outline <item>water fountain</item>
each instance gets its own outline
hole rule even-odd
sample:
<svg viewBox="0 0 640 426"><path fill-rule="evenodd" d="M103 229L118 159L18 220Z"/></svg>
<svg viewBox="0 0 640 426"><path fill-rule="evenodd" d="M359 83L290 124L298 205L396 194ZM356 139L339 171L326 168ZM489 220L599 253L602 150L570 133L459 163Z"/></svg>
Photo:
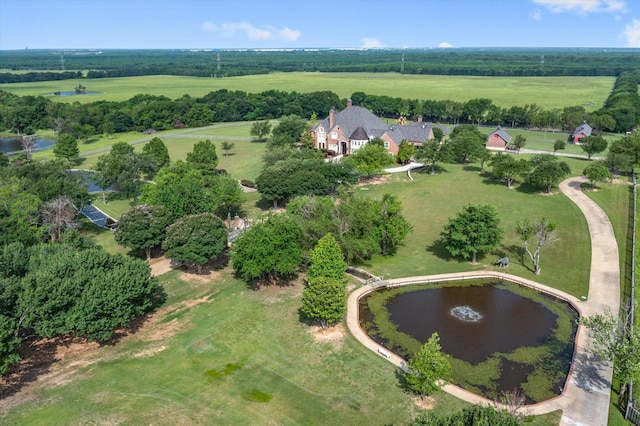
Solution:
<svg viewBox="0 0 640 426"><path fill-rule="evenodd" d="M462 321L467 322L478 322L483 319L483 315L476 311L466 304L465 306L457 306L453 308L449 311L450 315Z"/></svg>

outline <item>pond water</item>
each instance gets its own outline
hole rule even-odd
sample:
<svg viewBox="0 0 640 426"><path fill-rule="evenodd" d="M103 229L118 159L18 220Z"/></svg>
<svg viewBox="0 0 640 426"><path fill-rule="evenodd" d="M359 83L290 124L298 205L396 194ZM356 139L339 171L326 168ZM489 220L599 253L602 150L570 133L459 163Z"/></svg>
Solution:
<svg viewBox="0 0 640 426"><path fill-rule="evenodd" d="M0 138L0 152L8 153L22 151L21 138ZM41 151L48 149L54 146L56 142L56 140L39 138L34 140L35 145L33 150L34 152Z"/></svg>
<svg viewBox="0 0 640 426"><path fill-rule="evenodd" d="M93 177L95 173L90 171L84 170L69 170L70 173L79 175L83 177L88 186L88 193L102 192L102 188L96 183ZM106 191L118 191L119 189L118 184L114 184L107 188L106 187Z"/></svg>
<svg viewBox="0 0 640 426"><path fill-rule="evenodd" d="M80 93L78 93L74 91L63 91L59 92L56 92L52 95L64 97L73 96L78 96L95 94L99 94L101 92L93 91L87 91Z"/></svg>
<svg viewBox="0 0 640 426"><path fill-rule="evenodd" d="M360 323L374 340L402 355L406 355L408 351L395 342L403 341L401 335L407 335L421 343L426 342L434 332L439 334L442 351L452 356L452 366L469 366L464 368L479 368L485 376L489 375L485 369L497 368L496 377L471 384L454 372L454 383L492 398L502 392L517 389L523 393L528 403L542 400L523 391L523 384L538 367L537 375L554 364L556 377L547 384L548 390L542 393L549 397L559 394L564 386L573 353L573 343L577 313L569 304L541 295L534 300L511 291L501 283L491 283L486 285L458 286L448 285L401 292L390 297L385 305L389 321L398 333L388 337L379 333L374 317L369 310L365 298L360 302ZM551 359L520 361L523 355L513 356L521 348L528 348L527 352L531 353L545 345L553 347ZM563 318L565 331L573 329L571 337L559 344L555 331L559 326L559 316L538 300L546 300L555 306L554 310L564 309Z"/></svg>

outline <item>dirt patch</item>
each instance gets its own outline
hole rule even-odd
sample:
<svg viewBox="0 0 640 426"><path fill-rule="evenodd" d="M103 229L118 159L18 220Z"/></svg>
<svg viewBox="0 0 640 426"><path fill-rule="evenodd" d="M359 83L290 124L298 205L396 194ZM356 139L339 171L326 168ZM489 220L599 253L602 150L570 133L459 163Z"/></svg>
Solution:
<svg viewBox="0 0 640 426"><path fill-rule="evenodd" d="M346 331L341 323L334 326L324 329L319 326L312 326L309 331L312 335L315 342L322 343L326 343L331 345L336 348L341 348L346 337Z"/></svg>
<svg viewBox="0 0 640 426"><path fill-rule="evenodd" d="M435 400L432 396L427 396L423 398L419 396L414 396L412 399L413 403L421 408L425 410L432 410L435 406Z"/></svg>
<svg viewBox="0 0 640 426"><path fill-rule="evenodd" d="M378 185L386 183L391 179L392 175L390 174L383 174L385 175L371 176L373 177L364 178L364 177L360 179L360 180L356 186L361 187L369 185ZM365 188L360 188L363 189Z"/></svg>

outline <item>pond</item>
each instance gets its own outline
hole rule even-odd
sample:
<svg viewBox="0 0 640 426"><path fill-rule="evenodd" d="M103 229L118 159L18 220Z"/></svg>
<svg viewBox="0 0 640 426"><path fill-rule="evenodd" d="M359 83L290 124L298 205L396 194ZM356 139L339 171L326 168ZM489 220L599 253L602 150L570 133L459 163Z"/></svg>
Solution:
<svg viewBox="0 0 640 426"><path fill-rule="evenodd" d="M73 96L78 96L95 94L99 94L101 92L93 91L78 92L74 91L62 91L60 92L56 92L52 95L64 97Z"/></svg>
<svg viewBox="0 0 640 426"><path fill-rule="evenodd" d="M471 391L493 399L504 392L517 390L530 404L561 394L571 363L578 313L567 303L508 282L468 282L446 283L402 287L377 291L360 300L360 324L373 339L407 359L434 333L438 333L443 352L450 355L453 369L453 383Z"/></svg>
<svg viewBox="0 0 640 426"><path fill-rule="evenodd" d="M9 153L18 152L23 150L21 142L21 138L0 138L0 152ZM35 144L33 151L36 152L45 150L50 148L55 145L56 141L52 139L37 138L33 140Z"/></svg>
<svg viewBox="0 0 640 426"><path fill-rule="evenodd" d="M87 183L88 187L87 191L90 193L102 192L102 188L97 184L94 178L94 172L86 170L79 170L75 169L73 170L69 170L70 173L80 175L84 180ZM118 191L119 189L118 184L112 184L111 186L105 189L105 191Z"/></svg>

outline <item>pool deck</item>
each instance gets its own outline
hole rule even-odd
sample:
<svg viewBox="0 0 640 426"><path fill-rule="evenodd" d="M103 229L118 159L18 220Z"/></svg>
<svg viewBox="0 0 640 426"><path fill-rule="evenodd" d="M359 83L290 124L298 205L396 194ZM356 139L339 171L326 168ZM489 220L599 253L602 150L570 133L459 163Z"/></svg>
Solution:
<svg viewBox="0 0 640 426"><path fill-rule="evenodd" d="M604 211L583 193L580 186L587 179L575 177L567 179L560 184L560 190L580 208L587 220L592 245L591 266L588 299L582 300L558 290L531 280L496 271L478 271L402 278L385 280L388 285L395 286L423 282L488 277L501 278L551 294L572 304L582 317L611 312L615 314L619 311L620 289L619 253L612 226ZM591 333L581 325L577 330L574 356L568 379L562 394L549 400L522 407L523 413L537 415L563 410L560 425L585 425L594 426L607 425L613 371L611 366L598 360L590 349L592 341ZM361 297L375 289L375 283L358 288L349 295L347 313L347 324L350 331L363 345L387 359L399 368L403 368L405 360L378 344L366 335L359 324L358 313L358 302ZM495 402L451 384L442 387L445 392L471 403L489 405Z"/></svg>

